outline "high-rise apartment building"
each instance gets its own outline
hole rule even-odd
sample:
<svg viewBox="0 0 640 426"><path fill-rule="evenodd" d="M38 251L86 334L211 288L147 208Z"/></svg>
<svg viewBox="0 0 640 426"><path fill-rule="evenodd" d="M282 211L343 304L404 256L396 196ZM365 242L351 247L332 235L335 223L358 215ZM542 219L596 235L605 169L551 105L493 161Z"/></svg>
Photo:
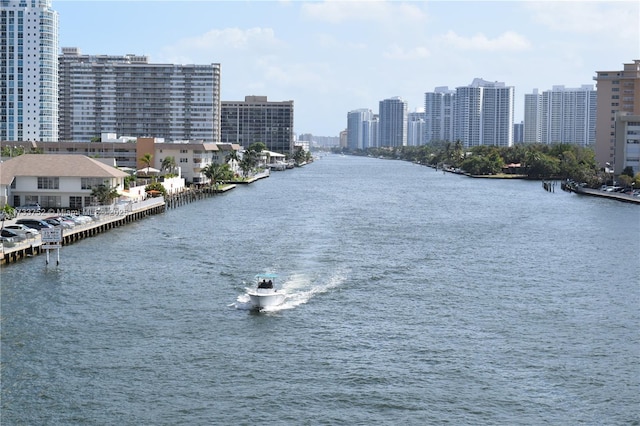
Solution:
<svg viewBox="0 0 640 426"><path fill-rule="evenodd" d="M407 145L407 103L401 97L394 97L383 100L379 102L379 147L395 147Z"/></svg>
<svg viewBox="0 0 640 426"><path fill-rule="evenodd" d="M59 89L59 100L60 118L59 139L67 141L88 141L106 132L127 136L161 138L167 141L198 140L205 142L220 142L220 64L199 65L149 64L147 56L84 55L76 48L63 48L59 61L60 80Z"/></svg>
<svg viewBox="0 0 640 426"><path fill-rule="evenodd" d="M513 139L513 143L516 144L522 144L524 139L523 135L524 129L524 122L521 121L520 123L514 123Z"/></svg>
<svg viewBox="0 0 640 426"><path fill-rule="evenodd" d="M359 109L348 112L347 117L347 145L350 150L365 149L369 148L372 145L367 137L371 134L368 130L374 113L369 109Z"/></svg>
<svg viewBox="0 0 640 426"><path fill-rule="evenodd" d="M375 148L379 147L379 116L374 113L370 120L363 122L363 140L365 141L367 148Z"/></svg>
<svg viewBox="0 0 640 426"><path fill-rule="evenodd" d="M51 0L0 0L0 140L11 141L57 141L58 133L58 65L57 61L58 49L58 13L51 8Z"/></svg>
<svg viewBox="0 0 640 426"><path fill-rule="evenodd" d="M223 101L221 109L221 143L236 143L247 149L251 144L258 142L264 143L269 151L277 152L283 154L291 154L294 149L294 104L293 100L278 102L268 101L266 96L245 96L245 101Z"/></svg>
<svg viewBox="0 0 640 426"><path fill-rule="evenodd" d="M616 174L622 173L624 166L619 159L623 157L625 146L622 142L625 138L619 138L616 144L616 121L619 116L640 116L640 60L636 59L631 63L624 64L623 70L615 71L596 71L595 77L597 93L597 109L595 150L597 163L603 168L608 163L614 169Z"/></svg>
<svg viewBox="0 0 640 426"><path fill-rule="evenodd" d="M524 95L524 112L523 135L523 143L541 143L541 128L542 96L538 93L538 89L534 89L532 93Z"/></svg>
<svg viewBox="0 0 640 426"><path fill-rule="evenodd" d="M503 146L511 146L513 142L514 102L514 87L508 86L500 82L490 82L480 79L474 79L471 85L456 88L456 96L454 112L454 118L455 140L460 140L465 147L484 145Z"/></svg>
<svg viewBox="0 0 640 426"><path fill-rule="evenodd" d="M545 144L562 143L575 144L585 146L592 145L595 140L596 93L592 85L584 85L579 88L566 88L562 86L554 86L551 91L542 92L540 121L541 133L541 138L540 142Z"/></svg>
<svg viewBox="0 0 640 426"><path fill-rule="evenodd" d="M452 141L454 138L453 117L455 101L455 90L450 90L445 86L443 87L436 87L434 91L425 93L425 134L424 139L426 143L437 141Z"/></svg>
<svg viewBox="0 0 640 426"><path fill-rule="evenodd" d="M413 112L409 112L407 116L407 146L419 146L425 144L425 128L426 120L425 122L426 115L424 111L417 111Z"/></svg>

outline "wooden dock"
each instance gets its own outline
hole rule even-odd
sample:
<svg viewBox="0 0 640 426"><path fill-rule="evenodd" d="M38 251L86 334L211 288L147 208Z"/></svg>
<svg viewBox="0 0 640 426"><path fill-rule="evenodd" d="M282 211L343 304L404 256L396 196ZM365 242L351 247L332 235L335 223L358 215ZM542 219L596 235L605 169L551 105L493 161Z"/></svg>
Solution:
<svg viewBox="0 0 640 426"><path fill-rule="evenodd" d="M96 215L93 222L86 224L80 224L71 229L64 229L62 235L62 247L83 239L88 238L154 214L163 213L167 207L163 197L156 198L150 198L139 203L133 203L127 208L107 211ZM0 265L14 263L27 257L31 257L46 252L40 235L33 238L18 242L11 246L2 245L0 261ZM54 216L57 212L50 212L37 215L32 215L28 217L44 217ZM14 223L15 219L5 223Z"/></svg>

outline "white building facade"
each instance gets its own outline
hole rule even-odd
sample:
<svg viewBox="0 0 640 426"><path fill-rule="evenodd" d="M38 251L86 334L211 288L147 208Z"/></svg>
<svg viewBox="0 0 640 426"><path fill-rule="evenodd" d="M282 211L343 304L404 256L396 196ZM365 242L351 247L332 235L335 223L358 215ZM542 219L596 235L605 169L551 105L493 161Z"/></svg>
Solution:
<svg viewBox="0 0 640 426"><path fill-rule="evenodd" d="M552 90L543 92L541 102L541 143L549 144L556 143L567 143L585 146L593 145L595 141L596 108L597 102L596 92L592 85L584 85L579 88L566 88L562 86L554 86Z"/></svg>
<svg viewBox="0 0 640 426"><path fill-rule="evenodd" d="M525 94L524 137L524 143L542 143L547 144L566 143L584 146L592 146L595 142L595 134L597 95L592 85L584 85L579 88L566 88L560 85L540 94L535 89L532 94Z"/></svg>
<svg viewBox="0 0 640 426"><path fill-rule="evenodd" d="M11 141L57 141L58 133L58 13L51 8L51 0L1 0L0 8L0 140Z"/></svg>
<svg viewBox="0 0 640 426"><path fill-rule="evenodd" d="M470 147L483 145L507 147L513 144L514 103L515 91L513 86L507 86L501 82L490 82L476 78L471 85L456 88L456 98L454 112L454 128L456 133L454 139L462 142L465 147Z"/></svg>
<svg viewBox="0 0 640 426"><path fill-rule="evenodd" d="M541 102L542 98L537 89L534 89L532 93L524 95L524 106L523 139L523 143L541 143L541 110L542 112Z"/></svg>
<svg viewBox="0 0 640 426"><path fill-rule="evenodd" d="M424 106L425 110L425 134L424 139L426 143L437 141L452 141L454 138L454 121L453 117L455 101L455 91L444 87L436 87L434 91L425 93L425 102Z"/></svg>
<svg viewBox="0 0 640 426"><path fill-rule="evenodd" d="M371 142L369 138L370 133L369 128L371 121L373 118L373 112L369 109L359 109L348 112L347 117L347 147L351 150L362 149L366 149L372 146Z"/></svg>
<svg viewBox="0 0 640 426"><path fill-rule="evenodd" d="M407 146L419 146L425 144L425 139L426 115L424 111L417 111L408 113L407 124Z"/></svg>

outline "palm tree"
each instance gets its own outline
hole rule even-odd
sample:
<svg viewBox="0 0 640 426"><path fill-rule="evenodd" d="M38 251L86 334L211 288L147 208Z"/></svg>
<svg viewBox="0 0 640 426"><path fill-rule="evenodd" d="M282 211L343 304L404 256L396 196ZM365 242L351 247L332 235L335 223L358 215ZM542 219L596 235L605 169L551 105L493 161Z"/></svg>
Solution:
<svg viewBox="0 0 640 426"><path fill-rule="evenodd" d="M162 164L161 166L162 170L166 170L170 173L174 173L173 172L176 167L176 164L174 156L170 156L163 159Z"/></svg>
<svg viewBox="0 0 640 426"><path fill-rule="evenodd" d="M248 174L256 165L258 161L258 156L256 151L249 149L244 151L242 159L240 163L240 167L243 173L243 176L246 178Z"/></svg>
<svg viewBox="0 0 640 426"><path fill-rule="evenodd" d="M236 172L238 167L239 161L238 154L236 150L232 150L229 154L226 155L225 159L225 163L229 165L230 169L234 172Z"/></svg>
<svg viewBox="0 0 640 426"><path fill-rule="evenodd" d="M218 183L222 181L223 173L223 165L216 163L212 163L204 167L202 171L205 176L210 180L210 185L211 183L216 190Z"/></svg>
<svg viewBox="0 0 640 426"><path fill-rule="evenodd" d="M238 155L236 150L232 150L225 158L225 162L228 163L229 163L232 161L238 161Z"/></svg>
<svg viewBox="0 0 640 426"><path fill-rule="evenodd" d="M144 154L140 159L146 166L148 168L152 167L151 166L153 156L151 154L147 153L148 154Z"/></svg>
<svg viewBox="0 0 640 426"><path fill-rule="evenodd" d="M96 198L100 205L106 205L111 204L111 201L119 196L118 194L117 187L110 187L104 184L92 187L92 191L91 195Z"/></svg>

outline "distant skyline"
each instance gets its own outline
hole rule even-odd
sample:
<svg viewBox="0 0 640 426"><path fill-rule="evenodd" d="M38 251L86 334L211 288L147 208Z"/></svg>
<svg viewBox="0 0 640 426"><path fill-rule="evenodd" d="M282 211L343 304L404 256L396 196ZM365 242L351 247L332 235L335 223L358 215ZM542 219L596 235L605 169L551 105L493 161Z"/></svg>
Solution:
<svg viewBox="0 0 640 426"><path fill-rule="evenodd" d="M146 54L152 63L199 64L221 63L221 100L236 101L250 95L267 96L270 101L295 101L295 133L312 133L318 136L336 136L346 128L348 111L365 108L376 113L381 100L398 96L407 101L409 112L424 107L424 94L440 86L457 87L469 85L475 77L515 87L515 123L523 119L524 95L537 89L541 92L560 84L570 88L595 84L596 71L620 71L624 64L640 58L640 3L636 1L540 1L321 1L161 1L157 0L113 1L53 0L52 6L60 14L60 47L79 47L84 54Z"/></svg>

